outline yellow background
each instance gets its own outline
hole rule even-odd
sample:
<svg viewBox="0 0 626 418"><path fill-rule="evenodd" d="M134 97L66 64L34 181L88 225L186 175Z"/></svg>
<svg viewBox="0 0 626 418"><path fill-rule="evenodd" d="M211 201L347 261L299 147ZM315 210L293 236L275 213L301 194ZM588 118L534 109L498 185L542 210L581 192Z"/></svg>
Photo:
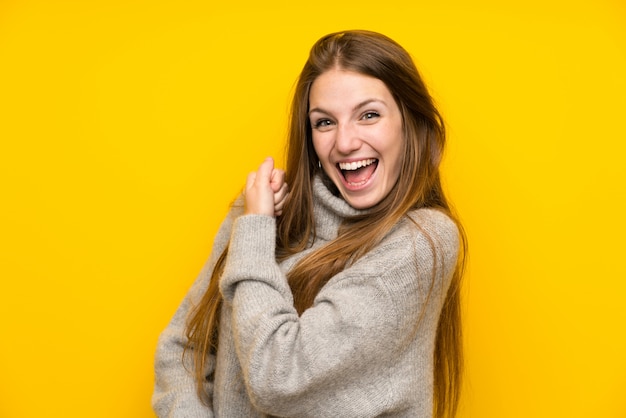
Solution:
<svg viewBox="0 0 626 418"><path fill-rule="evenodd" d="M499 2L495 1L368 2L362 1L279 2L151 1L119 0L65 1L0 0L0 417L149 417L153 376L152 363L156 340L208 255L215 230L246 177L267 154L281 160L291 88L313 42L327 32L351 28L378 30L397 40L413 54L446 118L451 136L444 171L445 184L467 228L471 247L464 301L468 370L460 417L626 417L626 264L624 260L626 229L626 4L621 0Z"/></svg>

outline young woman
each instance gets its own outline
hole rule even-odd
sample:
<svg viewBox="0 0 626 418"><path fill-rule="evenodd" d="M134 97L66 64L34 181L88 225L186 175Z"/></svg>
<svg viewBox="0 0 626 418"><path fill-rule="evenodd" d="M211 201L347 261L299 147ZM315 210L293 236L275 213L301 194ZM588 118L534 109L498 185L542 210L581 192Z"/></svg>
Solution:
<svg viewBox="0 0 626 418"><path fill-rule="evenodd" d="M235 203L215 238L212 256L159 341L156 357L156 382L152 405L159 416L182 417L363 417L386 416L409 417L453 417L458 404L462 366L461 331L459 291L465 245L463 230L450 210L440 184L439 167L445 140L444 124L407 51L380 33L349 31L324 36L314 46L298 80L292 106L286 172L276 169L269 158L249 177L242 197Z"/></svg>

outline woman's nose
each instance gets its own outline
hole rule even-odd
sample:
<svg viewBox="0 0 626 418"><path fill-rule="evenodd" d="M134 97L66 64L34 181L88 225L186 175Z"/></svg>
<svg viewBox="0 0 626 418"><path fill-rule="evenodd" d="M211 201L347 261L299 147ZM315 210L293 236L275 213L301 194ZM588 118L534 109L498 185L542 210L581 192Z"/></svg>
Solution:
<svg viewBox="0 0 626 418"><path fill-rule="evenodd" d="M335 143L335 147L338 152L342 154L347 155L357 150L361 147L362 142L359 138L357 130L353 127L349 125L339 125L336 134Z"/></svg>

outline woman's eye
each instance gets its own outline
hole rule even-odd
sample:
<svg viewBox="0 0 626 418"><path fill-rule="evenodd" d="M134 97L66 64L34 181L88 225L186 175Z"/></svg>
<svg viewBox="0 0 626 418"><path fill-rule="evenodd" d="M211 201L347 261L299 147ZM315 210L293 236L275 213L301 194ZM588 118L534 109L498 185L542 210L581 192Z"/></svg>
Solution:
<svg viewBox="0 0 626 418"><path fill-rule="evenodd" d="M314 128L319 129L323 129L332 125L332 124L331 120L327 119L319 119L321 120L317 120L314 124Z"/></svg>
<svg viewBox="0 0 626 418"><path fill-rule="evenodd" d="M362 117L363 120L371 120L379 117L380 116L378 112L370 111L365 113L364 113Z"/></svg>

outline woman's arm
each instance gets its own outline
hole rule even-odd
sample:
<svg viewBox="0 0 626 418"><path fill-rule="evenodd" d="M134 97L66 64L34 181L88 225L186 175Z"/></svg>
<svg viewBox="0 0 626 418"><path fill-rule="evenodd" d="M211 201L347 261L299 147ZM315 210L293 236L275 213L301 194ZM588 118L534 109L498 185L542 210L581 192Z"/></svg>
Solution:
<svg viewBox="0 0 626 418"><path fill-rule="evenodd" d="M233 222L244 210L244 198L241 196L233 205L229 214L221 226L215 239L211 256L191 290L182 302L172 320L159 339L155 361L155 388L152 400L154 409L159 417L213 416L211 408L200 401L197 395L195 379L192 372L193 366L192 361L183 366L183 353L188 341L185 334L188 316L195 303L199 302L206 290L218 258L226 248ZM284 171L273 168L273 160L267 159L263 167L268 171L263 174L267 176L267 209L270 215L277 216L281 214L289 189L284 180L285 175ZM204 389L208 397L207 404L212 404L213 382L209 380ZM205 372L207 376L213 374L215 367L215 357L211 356L208 362L208 368ZM253 183L256 173L252 173L250 177ZM247 203L255 201L259 199L246 199ZM247 188L246 192L255 194Z"/></svg>

